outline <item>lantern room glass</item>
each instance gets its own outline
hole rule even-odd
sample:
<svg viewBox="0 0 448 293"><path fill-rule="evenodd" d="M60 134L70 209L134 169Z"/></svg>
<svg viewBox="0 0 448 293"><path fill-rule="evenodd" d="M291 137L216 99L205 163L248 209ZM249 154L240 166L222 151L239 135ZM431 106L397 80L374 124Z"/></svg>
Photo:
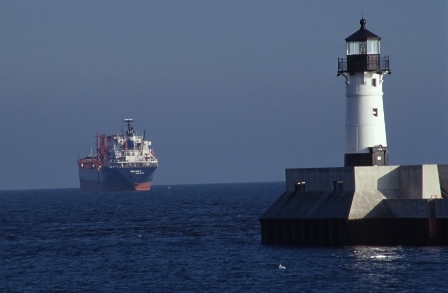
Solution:
<svg viewBox="0 0 448 293"><path fill-rule="evenodd" d="M346 42L347 48L347 55L351 55L368 54L380 54L380 43L378 39L370 39L372 40L362 41ZM367 48L365 52L361 52L361 48L364 47L365 49L365 45Z"/></svg>

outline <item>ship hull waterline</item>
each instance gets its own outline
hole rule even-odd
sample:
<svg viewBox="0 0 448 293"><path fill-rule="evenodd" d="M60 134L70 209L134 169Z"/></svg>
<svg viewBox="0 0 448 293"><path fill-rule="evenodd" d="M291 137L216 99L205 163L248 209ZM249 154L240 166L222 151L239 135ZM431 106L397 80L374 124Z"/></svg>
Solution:
<svg viewBox="0 0 448 293"><path fill-rule="evenodd" d="M151 186L153 175L157 167L144 167L122 168L110 168L106 167L101 170L88 170L79 168L80 187L81 191L149 191Z"/></svg>

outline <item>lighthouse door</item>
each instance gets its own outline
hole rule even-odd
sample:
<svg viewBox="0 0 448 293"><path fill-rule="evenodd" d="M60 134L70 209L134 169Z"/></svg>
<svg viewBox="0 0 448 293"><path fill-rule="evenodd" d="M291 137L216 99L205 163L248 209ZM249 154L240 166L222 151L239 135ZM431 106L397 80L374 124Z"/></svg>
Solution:
<svg viewBox="0 0 448 293"><path fill-rule="evenodd" d="M375 147L369 148L372 156L372 165L375 166L386 166L388 165L387 148L388 147L384 147L380 146L379 147Z"/></svg>

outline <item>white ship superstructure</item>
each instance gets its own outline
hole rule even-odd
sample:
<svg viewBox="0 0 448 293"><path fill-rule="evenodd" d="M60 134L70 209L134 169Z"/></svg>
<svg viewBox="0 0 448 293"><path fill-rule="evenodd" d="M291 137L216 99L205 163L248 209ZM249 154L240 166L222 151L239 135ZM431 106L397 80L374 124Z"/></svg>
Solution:
<svg viewBox="0 0 448 293"><path fill-rule="evenodd" d="M151 141L145 140L145 131L143 136L137 135L131 125L134 119L125 119L122 121L127 123L127 129L124 135L113 135L107 137L107 144L106 144L108 153L107 158L105 161L105 166L112 167L158 167L158 161L154 154L154 152L151 148Z"/></svg>

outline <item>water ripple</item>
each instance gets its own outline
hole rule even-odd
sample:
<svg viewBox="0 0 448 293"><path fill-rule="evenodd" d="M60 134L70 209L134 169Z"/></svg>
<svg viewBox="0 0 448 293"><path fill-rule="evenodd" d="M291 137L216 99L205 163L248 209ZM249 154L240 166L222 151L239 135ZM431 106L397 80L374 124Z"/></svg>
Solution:
<svg viewBox="0 0 448 293"><path fill-rule="evenodd" d="M273 183L198 185L156 186L148 193L82 193L75 189L23 191L0 191L0 226L0 292L273 292L435 292L445 291L445 285L440 274L447 270L448 247L353 247L325 248L266 246L260 245L260 225L257 219L284 190L284 182ZM287 268L279 269L279 263Z"/></svg>

